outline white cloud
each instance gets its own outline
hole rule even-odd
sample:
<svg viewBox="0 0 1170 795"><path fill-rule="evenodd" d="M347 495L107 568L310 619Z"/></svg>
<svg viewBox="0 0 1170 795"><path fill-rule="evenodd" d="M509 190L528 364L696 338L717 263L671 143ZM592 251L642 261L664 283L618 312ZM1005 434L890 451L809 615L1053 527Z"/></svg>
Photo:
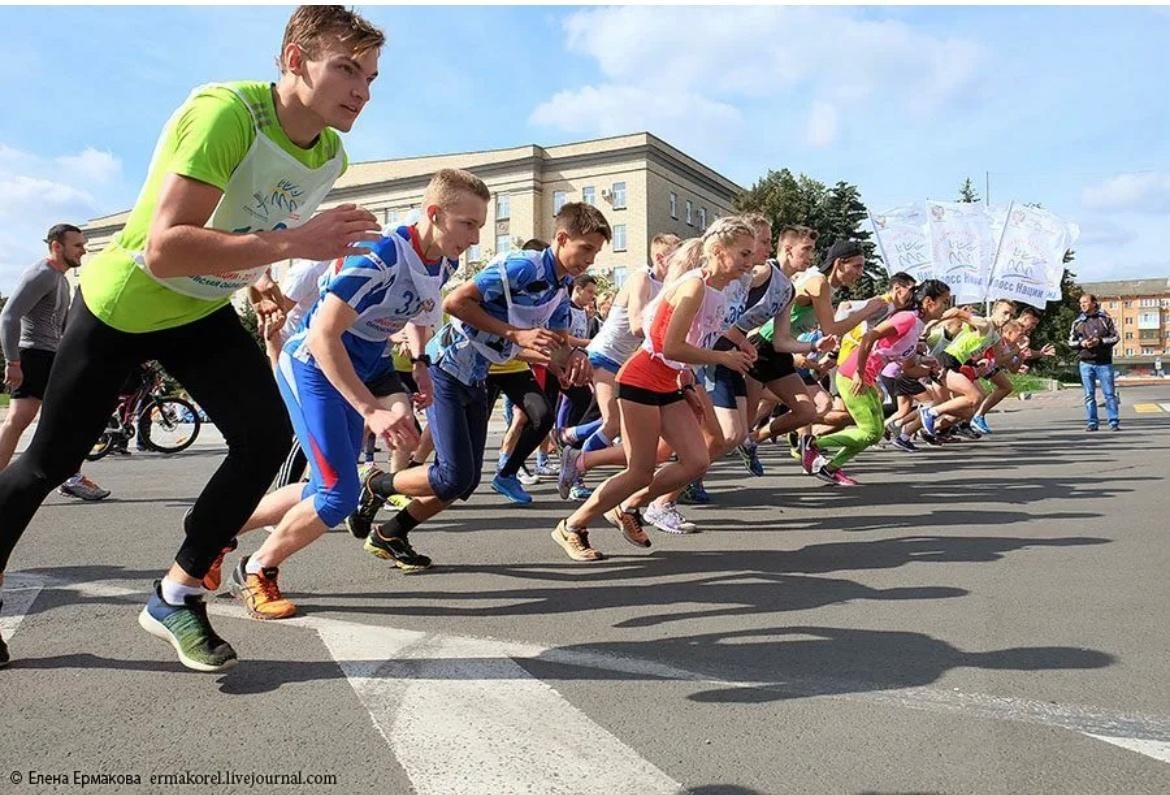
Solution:
<svg viewBox="0 0 1170 795"><path fill-rule="evenodd" d="M1122 211L1142 213L1164 213L1170 210L1170 173L1150 171L1138 173L1128 173L1117 175L1098 184L1087 187L1082 191L1081 201L1086 208L1111 211Z"/></svg>
<svg viewBox="0 0 1170 795"><path fill-rule="evenodd" d="M23 270L45 254L43 238L49 227L58 222L82 224L95 215L108 210L121 170L121 162L109 153L87 148L78 153L46 156L23 151L0 143L0 292L7 294Z"/></svg>
<svg viewBox="0 0 1170 795"><path fill-rule="evenodd" d="M914 114L931 114L965 93L977 78L984 50L972 42L925 33L899 21L859 19L854 11L832 8L788 7L665 7L635 6L591 9L574 13L564 21L567 49L594 59L606 79L604 85L561 92L558 97L582 95L610 107L636 96L652 97L656 109L678 105L701 114L693 119L684 113L666 114L689 126L693 136L697 125L726 124L737 99L797 102L793 95L802 91L816 97L809 107L791 107L797 118L810 112L805 138L812 146L824 146L836 139L838 125L829 106L858 108L860 104L879 101ZM567 114L557 126L577 132L601 132L614 126L613 113L598 119L581 113ZM557 97L541 105L530 121L548 125L548 107ZM674 136L687 129L666 130L660 121L651 128ZM707 130L703 138L726 137L727 131ZM632 131L628 124L616 131Z"/></svg>
<svg viewBox="0 0 1170 795"><path fill-rule="evenodd" d="M822 148L831 144L836 140L838 133L838 112L834 105L819 101L814 103L809 115L806 128L806 143L815 148Z"/></svg>

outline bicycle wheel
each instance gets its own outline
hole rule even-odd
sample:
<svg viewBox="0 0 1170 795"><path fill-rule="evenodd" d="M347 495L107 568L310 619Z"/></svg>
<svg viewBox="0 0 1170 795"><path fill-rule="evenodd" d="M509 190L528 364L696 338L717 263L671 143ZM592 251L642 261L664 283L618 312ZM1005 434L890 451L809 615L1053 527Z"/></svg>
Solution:
<svg viewBox="0 0 1170 795"><path fill-rule="evenodd" d="M175 397L160 397L151 399L144 408L139 420L138 431L140 438L146 445L159 452L166 453L176 453L186 449L196 440L201 426L201 421L193 406L185 400ZM189 416L193 421L185 421Z"/></svg>

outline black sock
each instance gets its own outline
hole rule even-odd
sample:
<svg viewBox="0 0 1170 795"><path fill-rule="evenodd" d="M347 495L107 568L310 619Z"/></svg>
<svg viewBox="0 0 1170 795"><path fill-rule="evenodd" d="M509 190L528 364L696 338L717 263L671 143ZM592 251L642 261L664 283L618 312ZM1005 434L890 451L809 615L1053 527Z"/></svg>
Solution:
<svg viewBox="0 0 1170 795"><path fill-rule="evenodd" d="M408 532L419 525L419 520L416 519L405 509L399 511L390 519L378 527L377 530L380 536L385 539L394 538L399 538L406 539Z"/></svg>
<svg viewBox="0 0 1170 795"><path fill-rule="evenodd" d="M393 478L393 474L387 473L379 473L370 479L369 483L369 487L373 493L382 498L387 498L397 493L394 486Z"/></svg>

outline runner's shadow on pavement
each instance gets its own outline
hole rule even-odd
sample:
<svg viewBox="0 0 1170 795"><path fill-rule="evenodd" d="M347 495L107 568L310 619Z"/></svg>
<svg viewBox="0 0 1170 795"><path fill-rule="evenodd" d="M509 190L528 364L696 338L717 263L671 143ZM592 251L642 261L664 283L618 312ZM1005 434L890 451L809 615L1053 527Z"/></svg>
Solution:
<svg viewBox="0 0 1170 795"><path fill-rule="evenodd" d="M972 653L925 634L906 631L886 631L816 626L793 626L703 634L644 641L613 642L557 647L542 658L519 660L527 670L542 679L598 677L595 670L570 663L574 654L658 661L731 684L692 694L687 699L701 703L758 704L822 696L854 694L930 686L954 668L1029 671L1101 669L1113 664L1117 658L1101 651L1073 647L1043 646L1010 648ZM616 678L634 678L625 671Z"/></svg>

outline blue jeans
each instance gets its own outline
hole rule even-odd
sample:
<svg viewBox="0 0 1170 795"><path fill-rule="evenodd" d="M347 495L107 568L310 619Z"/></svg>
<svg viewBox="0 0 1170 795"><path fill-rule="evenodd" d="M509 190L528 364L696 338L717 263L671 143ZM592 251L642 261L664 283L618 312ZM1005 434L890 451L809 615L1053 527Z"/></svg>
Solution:
<svg viewBox="0 0 1170 795"><path fill-rule="evenodd" d="M1118 425L1120 421L1119 411L1114 382L1114 370L1112 364L1094 364L1089 362L1081 361L1079 366L1084 395L1086 418L1089 425L1094 427L1098 425L1098 416L1096 396L1096 385L1099 381L1105 401L1109 425Z"/></svg>

